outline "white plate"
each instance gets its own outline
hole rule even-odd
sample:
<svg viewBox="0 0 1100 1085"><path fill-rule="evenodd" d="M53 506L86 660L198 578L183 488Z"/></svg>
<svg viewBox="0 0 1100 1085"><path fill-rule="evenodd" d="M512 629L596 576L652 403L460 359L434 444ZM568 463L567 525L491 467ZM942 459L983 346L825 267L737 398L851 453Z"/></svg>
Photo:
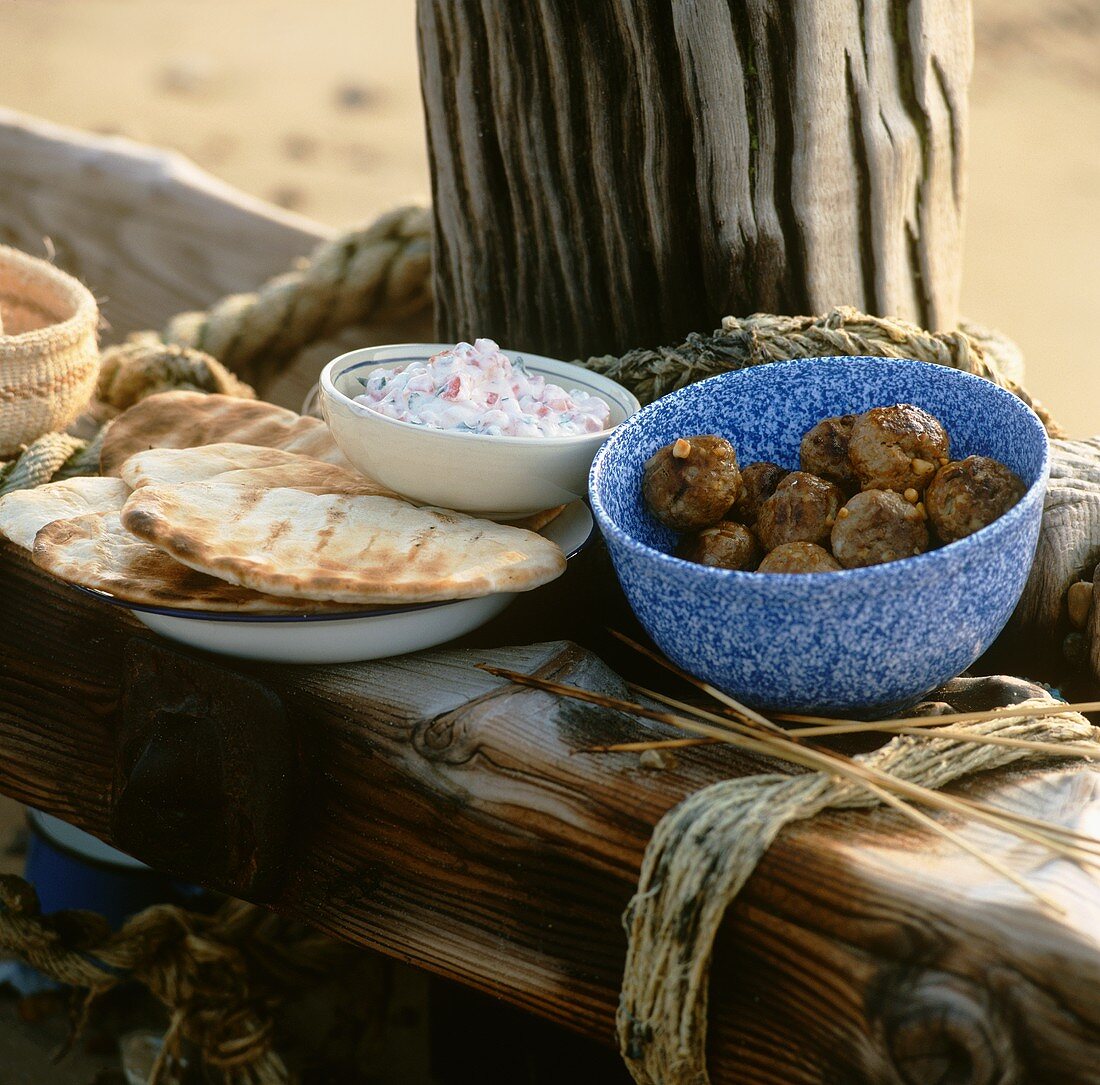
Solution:
<svg viewBox="0 0 1100 1085"><path fill-rule="evenodd" d="M97 590L78 588L92 596L132 611L141 622L162 636L202 650L248 660L301 664L333 664L389 657L429 648L466 635L498 615L515 599L517 593L500 593L473 599L373 609L344 614L288 615L247 615L162 608L128 602ZM575 501L540 532L559 545L570 560L595 539L594 521L585 501Z"/></svg>

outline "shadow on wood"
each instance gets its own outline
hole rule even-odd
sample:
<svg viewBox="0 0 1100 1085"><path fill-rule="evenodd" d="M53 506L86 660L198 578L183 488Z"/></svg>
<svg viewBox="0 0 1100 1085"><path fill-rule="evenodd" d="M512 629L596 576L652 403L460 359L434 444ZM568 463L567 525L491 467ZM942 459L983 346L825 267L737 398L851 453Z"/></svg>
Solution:
<svg viewBox="0 0 1100 1085"><path fill-rule="evenodd" d="M136 637L126 646L111 817L111 835L120 848L159 869L183 878L201 870L205 882L233 895L263 902L273 896L292 857L287 852L293 823L301 814L297 741L279 697L257 681Z"/></svg>

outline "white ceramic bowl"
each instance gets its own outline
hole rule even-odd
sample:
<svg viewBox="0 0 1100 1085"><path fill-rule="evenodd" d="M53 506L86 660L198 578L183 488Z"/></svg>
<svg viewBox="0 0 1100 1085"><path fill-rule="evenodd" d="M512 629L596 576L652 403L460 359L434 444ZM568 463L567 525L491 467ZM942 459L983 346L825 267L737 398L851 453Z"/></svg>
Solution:
<svg viewBox="0 0 1100 1085"><path fill-rule="evenodd" d="M392 368L428 358L449 346L445 344L401 344L364 348L338 356L322 370L319 395L322 413L337 444L356 468L399 493L418 502L497 519L517 518L585 496L588 471L595 454L616 426L641 408L635 396L617 383L574 364L522 352L503 350L511 360L522 358L529 372L537 373L569 390L577 388L600 397L611 407L610 427L601 433L549 438L493 436L444 431L392 419L352 401L361 390L359 379L378 367Z"/></svg>

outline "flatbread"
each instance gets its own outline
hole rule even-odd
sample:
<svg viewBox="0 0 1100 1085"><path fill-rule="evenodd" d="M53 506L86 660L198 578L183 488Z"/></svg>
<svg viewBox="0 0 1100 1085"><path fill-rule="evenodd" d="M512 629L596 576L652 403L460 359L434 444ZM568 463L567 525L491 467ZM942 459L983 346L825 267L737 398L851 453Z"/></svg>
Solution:
<svg viewBox="0 0 1100 1085"><path fill-rule="evenodd" d="M532 532L437 509L418 508L392 497L312 493L299 489L250 487L217 480L161 487L149 486L136 490L122 511L122 524L130 531L193 568L258 591L278 596L367 604L428 602L528 590L559 576L567 564L559 546Z"/></svg>
<svg viewBox="0 0 1100 1085"><path fill-rule="evenodd" d="M412 505L420 505L358 472L285 451L230 443L220 443L189 449L158 449L136 454L122 466L122 476L134 490L144 485L162 485L193 481L215 480L240 485L255 485L269 488L287 487L319 493L391 496ZM507 522L508 526L539 532L561 514L567 506L562 505Z"/></svg>
<svg viewBox="0 0 1100 1085"><path fill-rule="evenodd" d="M396 496L373 480L350 469L306 456L277 449L231 443L219 443L187 449L152 449L136 454L123 463L120 470L123 479L134 489L146 486L160 486L216 479L234 484L267 487L284 486L318 492Z"/></svg>
<svg viewBox="0 0 1100 1085"><path fill-rule="evenodd" d="M149 396L120 415L107 429L100 457L100 474L118 476L123 463L133 454L153 448L190 448L229 441L286 450L346 467L351 467L336 445L324 422L260 401L246 400L224 395L174 391Z"/></svg>
<svg viewBox="0 0 1100 1085"><path fill-rule="evenodd" d="M155 448L136 453L123 462L119 469L119 476L133 489L146 485L161 485L204 480L232 470L264 468L292 463L305 458L299 454L275 448L226 442L188 448Z"/></svg>
<svg viewBox="0 0 1100 1085"><path fill-rule="evenodd" d="M129 495L130 487L119 478L76 477L71 479L48 483L33 489L15 491L0 498L0 534L27 550L31 550L38 531L48 523L94 512L119 512Z"/></svg>
<svg viewBox="0 0 1100 1085"><path fill-rule="evenodd" d="M196 571L176 561L157 548L134 537L122 527L118 512L80 516L46 524L35 537L32 558L36 565L61 580L104 592L132 603L171 608L248 614L305 613L342 609L332 604L306 602L266 596Z"/></svg>
<svg viewBox="0 0 1100 1085"><path fill-rule="evenodd" d="M540 532L558 517L568 506L561 505L552 508L533 513L515 520L505 521L511 526L536 532Z"/></svg>

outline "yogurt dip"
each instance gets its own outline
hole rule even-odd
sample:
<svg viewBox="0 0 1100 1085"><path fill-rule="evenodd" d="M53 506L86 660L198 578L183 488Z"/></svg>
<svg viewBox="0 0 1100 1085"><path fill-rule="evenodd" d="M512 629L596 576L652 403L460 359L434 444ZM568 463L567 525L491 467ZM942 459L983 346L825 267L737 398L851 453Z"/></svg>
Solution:
<svg viewBox="0 0 1100 1085"><path fill-rule="evenodd" d="M390 418L441 430L494 436L563 437L595 433L609 428L610 406L602 399L578 389L568 391L526 370L521 358L513 362L491 339L479 338L472 344L462 342L423 361L415 361L398 368L378 368L360 380L364 390L353 401Z"/></svg>

